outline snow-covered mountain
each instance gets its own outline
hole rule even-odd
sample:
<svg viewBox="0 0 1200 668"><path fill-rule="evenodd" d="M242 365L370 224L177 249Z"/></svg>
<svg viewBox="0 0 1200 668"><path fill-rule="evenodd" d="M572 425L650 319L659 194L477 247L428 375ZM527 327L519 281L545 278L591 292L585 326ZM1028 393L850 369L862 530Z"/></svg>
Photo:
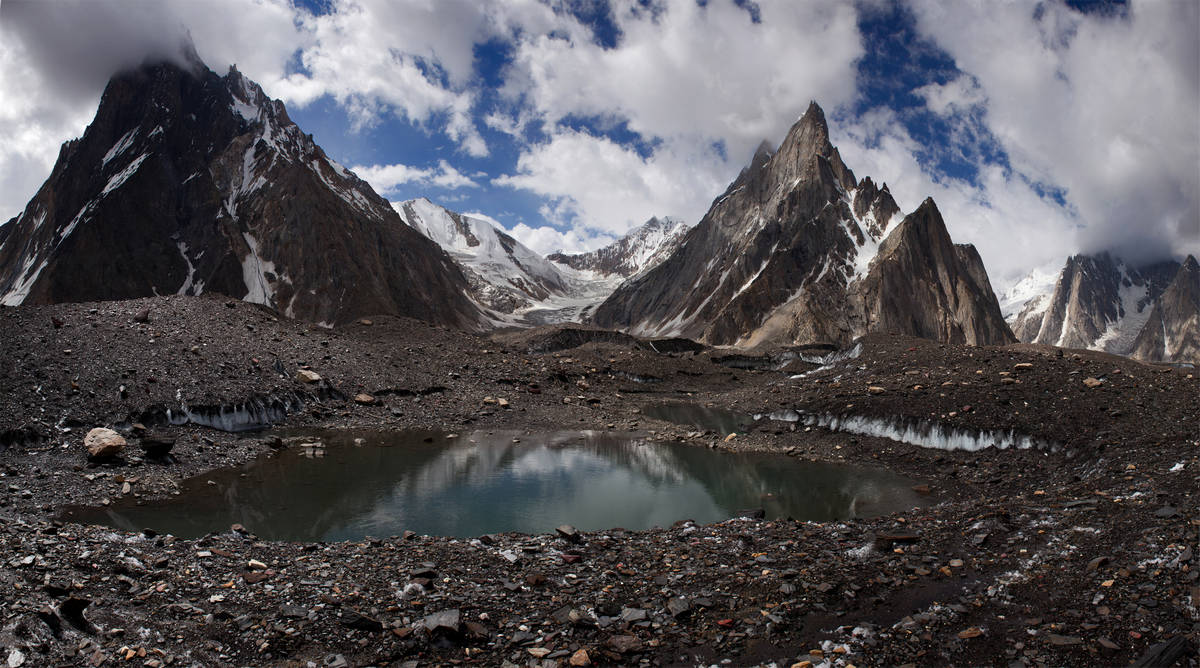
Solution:
<svg viewBox="0 0 1200 668"><path fill-rule="evenodd" d="M1010 294L1010 309L1006 315L1015 334L1022 341L1072 348L1084 348L1156 361L1196 361L1197 354L1188 342L1200 338L1200 327L1193 314L1200 312L1194 297L1200 290L1196 285L1195 259L1190 257L1182 264L1170 260L1135 267L1108 252L1094 255L1076 255L1068 258L1063 268L1047 280L1044 271L1036 271L1018 284ZM1162 301L1169 287L1172 291L1169 305Z"/></svg>
<svg viewBox="0 0 1200 668"><path fill-rule="evenodd" d="M223 77L211 71L190 50L184 63L153 63L114 77L105 88L96 116L81 138L65 143L50 177L19 216L5 225L0 245L0 301L7 304L123 299L165 294L197 295L213 291L275 308L288 316L331 325L374 314L398 314L459 327L483 327L483 312L466 296L467 280L441 248L404 224L386 200L333 160L290 120L283 103L267 98L259 86L233 68Z"/></svg>
<svg viewBox="0 0 1200 668"><path fill-rule="evenodd" d="M1002 314L1011 327L1016 323L1018 315L1027 308L1045 310L1057 280L1059 271L1057 262L1032 270L1000 295L998 299ZM1024 340L1020 332L1013 330L1018 339Z"/></svg>
<svg viewBox="0 0 1200 668"><path fill-rule="evenodd" d="M404 221L445 250L467 278L470 296L481 306L490 311L493 324L500 326L529 326L582 320L624 280L619 274L605 275L552 262L528 248L488 220L455 212L423 198L392 204Z"/></svg>
<svg viewBox="0 0 1200 668"><path fill-rule="evenodd" d="M423 198L392 204L406 223L442 247L463 268L476 300L493 310L509 314L528 309L554 296L566 296L572 288L570 280L558 267L485 220L452 211Z"/></svg>
<svg viewBox="0 0 1200 668"><path fill-rule="evenodd" d="M857 180L830 142L824 114L815 102L791 129L776 152L764 143L746 168L664 262L626 282L594 312L594 323L645 336L684 336L715 344L754 346L759 344L822 343L844 344L867 332L893 332L950 341L981 344L1012 342L978 254L973 247L953 244L934 202L928 199L903 219L886 185L878 186L869 178Z"/></svg>
<svg viewBox="0 0 1200 668"><path fill-rule="evenodd" d="M611 244L593 251L575 254L555 253L546 256L550 261L582 271L590 271L600 276L617 276L627 278L647 270L662 262L678 247L689 228L688 224L680 219L668 217L654 217Z"/></svg>

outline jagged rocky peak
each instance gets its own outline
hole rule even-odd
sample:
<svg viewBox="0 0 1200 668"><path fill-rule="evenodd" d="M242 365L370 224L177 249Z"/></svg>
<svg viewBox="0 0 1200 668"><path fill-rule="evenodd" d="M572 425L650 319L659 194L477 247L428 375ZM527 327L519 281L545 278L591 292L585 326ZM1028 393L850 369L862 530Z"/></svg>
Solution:
<svg viewBox="0 0 1200 668"><path fill-rule="evenodd" d="M927 198L913 213L906 217L882 244L873 267L864 280L852 288L864 302L863 316L867 321L864 326L867 331L904 332L927 338L954 343L977 344L1012 341L1013 337L1003 320L980 256L972 245L953 243L933 198Z"/></svg>
<svg viewBox="0 0 1200 668"><path fill-rule="evenodd" d="M1155 310L1165 292L1180 274L1183 265L1173 260L1160 261L1135 265L1125 261L1111 251L1094 254L1078 254L1068 258L1052 282L1046 280L1040 290L1031 290L1020 295L1023 302L1013 305L1012 328L1022 341L1072 348L1085 348L1158 361L1174 361L1165 352L1151 353L1152 345L1137 343L1152 340L1157 334L1145 331L1156 323L1161 330L1161 318L1156 319Z"/></svg>
<svg viewBox="0 0 1200 668"><path fill-rule="evenodd" d="M653 217L645 223L629 232L614 242L597 250L577 254L553 253L547 257L551 261L581 271L590 271L602 276L618 276L625 278L635 275L655 266L672 253L682 241L690 226L680 219L668 217Z"/></svg>
<svg viewBox="0 0 1200 668"><path fill-rule="evenodd" d="M185 52L183 62L155 62L114 76L105 89L94 119L81 138L65 143L50 177L12 225L0 247L0 300L7 304L124 299L155 295L217 292L272 307L289 316L332 325L370 314L399 313L441 324L471 327L481 324L480 310L464 295L466 278L440 248L402 223L387 201L331 158L291 121L284 106L233 67L222 77Z"/></svg>
<svg viewBox="0 0 1200 668"><path fill-rule="evenodd" d="M1200 266L1194 256L1189 255L1179 267L1171 281L1155 301L1147 320L1134 343L1130 356L1149 361L1200 364Z"/></svg>
<svg viewBox="0 0 1200 668"><path fill-rule="evenodd" d="M858 219L868 220L868 231L872 236L879 237L884 233L888 224L900 211L890 192L886 183L878 188L868 175L860 181L855 193L853 207L855 215Z"/></svg>
<svg viewBox="0 0 1200 668"><path fill-rule="evenodd" d="M831 170L838 185L845 191L853 190L857 185L852 171L843 163L839 151L830 143L828 126L823 110L813 101L806 112L793 126L776 154L778 158L776 168L781 172L775 176L782 179L793 178L813 178L823 166Z"/></svg>
<svg viewBox="0 0 1200 668"><path fill-rule="evenodd" d="M866 177L859 182L830 142L824 112L814 102L790 130L778 149L768 156L762 150L671 255L654 269L629 279L594 313L594 323L647 336L686 336L710 343L746 346L799 343L845 343L869 331L886 331L977 343L1004 343L1014 339L1002 319L979 256L972 248L954 246L931 199L904 222L899 222L900 209L887 188Z"/></svg>

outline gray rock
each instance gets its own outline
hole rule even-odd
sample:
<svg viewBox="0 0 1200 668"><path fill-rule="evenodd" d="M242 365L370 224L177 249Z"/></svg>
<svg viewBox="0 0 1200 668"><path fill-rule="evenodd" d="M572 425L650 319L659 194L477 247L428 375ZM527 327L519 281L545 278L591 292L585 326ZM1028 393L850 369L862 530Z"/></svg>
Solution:
<svg viewBox="0 0 1200 668"><path fill-rule="evenodd" d="M309 615L309 610L303 606L291 604L284 604L280 606L280 616L286 618L305 618Z"/></svg>
<svg viewBox="0 0 1200 668"><path fill-rule="evenodd" d="M667 610L674 618L679 619L688 615L691 611L691 605L688 600L680 597L670 598L667 604Z"/></svg>
<svg viewBox="0 0 1200 668"><path fill-rule="evenodd" d="M606 639L605 644L612 650L623 654L641 651L643 645L642 641L638 637L631 635L616 635Z"/></svg>
<svg viewBox="0 0 1200 668"><path fill-rule="evenodd" d="M434 613L423 618L421 625L431 634L447 634L451 635L459 633L461 621L461 614L459 609L449 609Z"/></svg>
<svg viewBox="0 0 1200 668"><path fill-rule="evenodd" d="M645 620L648 616L646 610L639 608L632 608L626 607L621 610L620 619L625 622L632 623Z"/></svg>
<svg viewBox="0 0 1200 668"><path fill-rule="evenodd" d="M1178 510L1173 506L1167 505L1158 509L1154 512L1154 516L1160 518L1170 518L1178 515Z"/></svg>
<svg viewBox="0 0 1200 668"><path fill-rule="evenodd" d="M353 629L360 630L372 633L377 633L383 631L384 627L382 623L377 620L372 618L353 608L346 608L343 612L340 620L342 625Z"/></svg>
<svg viewBox="0 0 1200 668"><path fill-rule="evenodd" d="M556 528L556 531L558 535L572 542L578 542L580 539L580 534L573 526L567 525L562 525Z"/></svg>

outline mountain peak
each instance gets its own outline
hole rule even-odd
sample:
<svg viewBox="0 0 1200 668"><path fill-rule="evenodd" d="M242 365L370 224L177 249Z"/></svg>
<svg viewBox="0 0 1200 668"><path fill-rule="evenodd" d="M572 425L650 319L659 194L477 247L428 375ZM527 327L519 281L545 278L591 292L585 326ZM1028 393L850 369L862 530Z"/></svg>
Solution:
<svg viewBox="0 0 1200 668"><path fill-rule="evenodd" d="M548 256L549 260L579 270L593 271L601 275L627 277L641 273L655 266L678 248L689 228L682 219L665 216L655 216L607 246L596 250L576 254L554 253Z"/></svg>
<svg viewBox="0 0 1200 668"><path fill-rule="evenodd" d="M208 70L207 66L199 55L197 51L193 40L190 31L187 31L183 37L179 49L179 54L182 60L182 65L189 69L195 74L203 73Z"/></svg>
<svg viewBox="0 0 1200 668"><path fill-rule="evenodd" d="M1180 268L1188 272L1195 272L1200 270L1200 267L1195 256L1189 254Z"/></svg>
<svg viewBox="0 0 1200 668"><path fill-rule="evenodd" d="M809 106L806 110L801 119L807 118L811 118L814 122L818 122L823 125L826 123L823 110L815 100L811 100Z"/></svg>
<svg viewBox="0 0 1200 668"><path fill-rule="evenodd" d="M789 132L788 140L797 135L804 145L811 148L808 154L814 153L827 154L832 150L832 145L830 144L828 126L824 112L814 100L803 115L798 119Z"/></svg>
<svg viewBox="0 0 1200 668"><path fill-rule="evenodd" d="M438 246L407 226L370 186L334 161L287 117L285 107L233 67L224 78L206 67L187 42L168 58L117 74L108 82L95 115L82 137L66 144L49 178L18 219L0 250L0 302L12 304L125 299L161 294L198 295L215 292L278 309L283 315L313 322L340 323L367 315L393 313L446 325L477 327L483 315L464 293L467 279Z"/></svg>

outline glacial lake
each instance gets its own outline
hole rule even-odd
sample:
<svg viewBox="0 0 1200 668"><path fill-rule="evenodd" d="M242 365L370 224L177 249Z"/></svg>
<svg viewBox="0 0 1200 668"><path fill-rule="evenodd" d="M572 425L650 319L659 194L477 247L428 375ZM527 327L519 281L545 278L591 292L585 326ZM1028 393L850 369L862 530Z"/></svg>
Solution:
<svg viewBox="0 0 1200 668"><path fill-rule="evenodd" d="M335 541L398 535L407 530L423 534L468 537L511 531L544 534L565 523L582 530L663 528L686 518L702 523L723 521L749 509L764 509L766 517L824 521L873 516L919 506L926 500L910 489L917 482L879 469L807 462L783 455L728 453L688 444L650 442L631 434L581 431L528 433L519 431L474 432L460 435L415 431L393 432L343 430L303 432L305 443L322 443L320 449L293 444L242 467L223 469L185 481L178 496L149 502L126 497L106 507L68 507L60 517L67 521L106 525L133 531L149 529L191 539L240 524L263 539L289 541Z"/></svg>

